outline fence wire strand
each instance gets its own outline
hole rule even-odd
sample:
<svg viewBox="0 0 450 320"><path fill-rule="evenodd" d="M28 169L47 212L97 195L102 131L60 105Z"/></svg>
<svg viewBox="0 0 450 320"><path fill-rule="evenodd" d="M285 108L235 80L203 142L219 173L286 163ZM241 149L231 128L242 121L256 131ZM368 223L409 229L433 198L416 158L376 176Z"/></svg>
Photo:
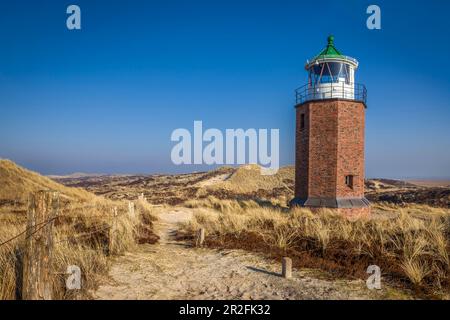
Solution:
<svg viewBox="0 0 450 320"><path fill-rule="evenodd" d="M29 238L36 233L44 228L48 224L56 219L56 217L54 217L30 227L28 227L22 232L5 241L0 244L0 248L1 247L9 243L18 238L29 231L35 228L37 229L32 232L32 233L26 236L25 240ZM36 227L41 226L38 228Z"/></svg>
<svg viewBox="0 0 450 320"><path fill-rule="evenodd" d="M36 228L31 234L26 236L25 240L27 239L36 233L41 230L50 223L52 222L59 217L54 217L30 227L28 227L23 231L7 240L1 243L0 242L0 247L1 247L17 239L24 234L33 229ZM106 227L89 232L66 238L55 242L55 244L60 244L58 243L66 242L94 234L98 233L105 230L112 228L110 225L106 226ZM121 212L114 216L114 218L125 215L123 214L125 213Z"/></svg>
<svg viewBox="0 0 450 320"><path fill-rule="evenodd" d="M75 236L68 237L64 239L59 240L54 244L64 243L62 242L67 242L81 238L91 235L96 234L100 232L106 230L108 230L112 227L110 226L106 226L106 227L89 232L80 234Z"/></svg>

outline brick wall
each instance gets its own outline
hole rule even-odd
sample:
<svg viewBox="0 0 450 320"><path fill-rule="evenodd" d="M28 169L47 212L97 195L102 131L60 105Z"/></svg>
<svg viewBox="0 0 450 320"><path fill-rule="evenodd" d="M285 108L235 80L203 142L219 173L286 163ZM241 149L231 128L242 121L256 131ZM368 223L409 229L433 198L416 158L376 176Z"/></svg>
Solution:
<svg viewBox="0 0 450 320"><path fill-rule="evenodd" d="M337 173L336 195L343 198L348 197L360 198L364 196L364 144L365 108L362 103L345 101L337 101L338 109L338 144ZM353 175L353 188L349 188L345 183L345 175Z"/></svg>
<svg viewBox="0 0 450 320"><path fill-rule="evenodd" d="M309 120L309 104L303 104L297 108L296 119L296 169L301 167L301 170L295 170L295 195L305 200L308 196L308 186L309 182L308 178L309 168ZM304 114L305 120L305 126L302 130L301 125L301 114Z"/></svg>
<svg viewBox="0 0 450 320"><path fill-rule="evenodd" d="M330 100L312 101L297 106L296 117L296 177L295 194L297 198L304 199L311 197L338 198L359 198L364 197L364 129L365 105L360 102L337 99L328 99ZM348 187L345 183L345 175L353 175L353 188ZM300 123L302 113L305 118L305 125L302 130Z"/></svg>

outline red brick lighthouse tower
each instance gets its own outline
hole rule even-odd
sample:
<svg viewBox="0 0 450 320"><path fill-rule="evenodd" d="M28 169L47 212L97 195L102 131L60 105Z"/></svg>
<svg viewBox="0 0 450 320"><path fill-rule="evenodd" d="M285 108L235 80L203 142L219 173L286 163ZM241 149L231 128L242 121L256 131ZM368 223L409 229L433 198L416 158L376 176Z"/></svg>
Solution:
<svg viewBox="0 0 450 320"><path fill-rule="evenodd" d="M354 74L358 66L357 60L341 54L334 46L334 37L329 35L327 47L318 55L306 64L305 68L308 73L308 83L296 90L296 135L295 198L292 203L298 205L314 209L322 207L331 208L347 216L353 217L370 214L369 201L364 196L364 139L366 96L366 90L363 85L355 83Z"/></svg>

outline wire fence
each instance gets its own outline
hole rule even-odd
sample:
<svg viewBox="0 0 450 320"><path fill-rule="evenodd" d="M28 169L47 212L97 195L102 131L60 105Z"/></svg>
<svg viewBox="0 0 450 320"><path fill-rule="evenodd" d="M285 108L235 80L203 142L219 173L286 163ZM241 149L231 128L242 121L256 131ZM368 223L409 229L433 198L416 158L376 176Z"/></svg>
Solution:
<svg viewBox="0 0 450 320"><path fill-rule="evenodd" d="M54 243L56 244L61 244L59 243L69 242L82 238L93 235L98 234L103 231L110 230L112 227L108 225L103 228L97 229L93 231L82 233L77 235L64 238L59 240Z"/></svg>
<svg viewBox="0 0 450 320"><path fill-rule="evenodd" d="M60 263L59 257L69 252L80 253L87 249L95 254L109 256L124 252L129 239L135 238L135 203L129 201L127 210L126 206L118 203L117 206L111 205L104 205L84 207L60 207L59 193L49 190L41 190L30 195L28 209L21 207L27 214L27 222L14 223L14 228L9 228L9 232L0 234L0 251L2 260L5 253L12 268L22 269L21 282L16 284L16 294L20 291L20 298L27 300L51 300L59 291L55 289L52 277L57 274L68 274L59 270ZM123 235L126 242L121 241Z"/></svg>
<svg viewBox="0 0 450 320"><path fill-rule="evenodd" d="M36 233L41 230L50 223L64 216L58 216L49 219L27 228L23 231L0 243L0 247L4 246L16 240L29 231L35 229L33 232L26 236L24 240L26 240L30 237ZM56 244L64 242L72 241L76 239L81 238L100 233L102 231L108 230L112 228L110 224L108 226L88 232L83 233L65 238L53 243ZM124 212L118 213L117 208L114 208L113 213L113 217L116 218L125 214ZM80 217L82 219L105 218L105 216L99 216L82 216ZM74 216L74 218L79 218L78 216Z"/></svg>
<svg viewBox="0 0 450 320"><path fill-rule="evenodd" d="M1 243L0 242L0 247L1 247L17 239L24 234L33 229L36 228L33 232L26 236L25 240L27 239L36 233L41 230L50 223L54 221L57 218L55 217L42 222L37 224L30 227L28 227L22 232ZM41 226L38 228L36 227Z"/></svg>

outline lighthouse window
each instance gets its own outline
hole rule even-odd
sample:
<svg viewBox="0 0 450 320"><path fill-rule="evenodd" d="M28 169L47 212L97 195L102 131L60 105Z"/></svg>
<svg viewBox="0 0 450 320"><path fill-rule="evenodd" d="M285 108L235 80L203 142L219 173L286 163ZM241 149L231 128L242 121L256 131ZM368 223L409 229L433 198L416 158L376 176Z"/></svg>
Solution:
<svg viewBox="0 0 450 320"><path fill-rule="evenodd" d="M350 84L350 66L346 64L345 65L344 71L345 79L346 83L349 84Z"/></svg>
<svg viewBox="0 0 450 320"><path fill-rule="evenodd" d="M327 62L325 63L321 63L316 65L311 68L311 73L310 78L314 78L314 83L333 83L343 81L339 79L343 79L348 85L349 81L349 66L346 64L338 62Z"/></svg>
<svg viewBox="0 0 450 320"><path fill-rule="evenodd" d="M301 114L300 123L300 129L304 129L305 127L305 114Z"/></svg>
<svg viewBox="0 0 450 320"><path fill-rule="evenodd" d="M348 187L353 189L353 179L354 181L353 177L355 176L351 175L347 175L346 177L345 175L345 183Z"/></svg>

